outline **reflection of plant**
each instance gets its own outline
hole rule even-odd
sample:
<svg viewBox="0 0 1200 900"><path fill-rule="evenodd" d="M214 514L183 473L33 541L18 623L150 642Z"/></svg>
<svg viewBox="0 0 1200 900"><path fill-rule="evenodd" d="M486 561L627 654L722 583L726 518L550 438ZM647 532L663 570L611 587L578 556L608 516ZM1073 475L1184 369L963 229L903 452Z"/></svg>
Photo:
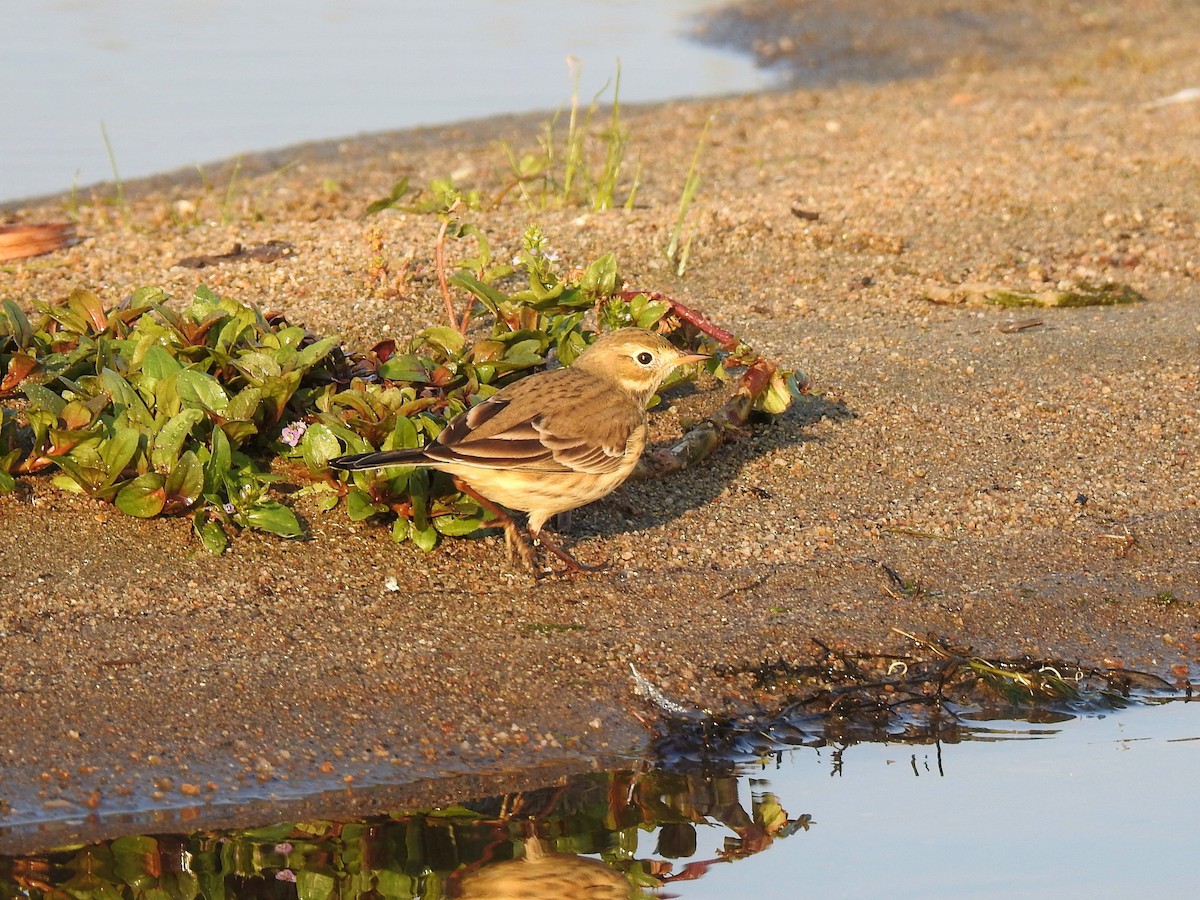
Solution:
<svg viewBox="0 0 1200 900"><path fill-rule="evenodd" d="M652 890L676 878L698 878L710 865L761 851L787 832L788 819L772 793L756 798L749 813L738 804L737 778L731 774L697 779L654 771L640 774L621 772L580 775L565 785L507 797L486 798L436 810L405 812L358 822L301 822L237 831L205 831L186 836L129 836L77 849L15 860L0 858L0 897L33 891L81 897L166 896L234 897L271 892L270 884L294 882L296 896L303 898L356 897L435 898L451 896L511 896L499 892L506 880L517 880L525 897L652 897ZM705 825L730 827L733 834L721 859L690 861L674 875L672 859L695 855L695 840L687 854L662 853L687 843L665 835ZM640 836L658 828L661 859L637 857ZM583 885L597 893L569 893L570 885ZM474 893L483 883L487 894Z"/></svg>
<svg viewBox="0 0 1200 900"><path fill-rule="evenodd" d="M436 437L448 419L507 383L542 367L552 354L568 365L587 344L589 314L605 329L631 324L658 328L684 343L718 340L731 352L727 364L751 367L739 388L737 409L713 434L743 423L753 408L780 413L790 400L788 377L682 306L647 294L621 292L614 257L606 254L571 279L558 275L557 258L539 229L530 226L511 264L494 264L483 232L448 217L462 199L447 195L440 241L448 233L475 238L477 253L444 275L448 325L430 326L407 342L383 341L365 355L349 354L335 337L316 338L285 320L201 288L184 311L176 311L159 288L143 288L114 308L80 288L63 305L34 304L41 317L31 319L12 300L0 303L0 397L24 395L25 404L0 418L0 491L14 489L14 477L52 470L55 485L105 501L134 517L189 514L206 549L221 552L232 528L253 528L289 538L303 533L298 518L271 490L285 475L268 471L263 463L278 454L294 461L313 483L302 490L328 510L343 500L352 520L394 515L393 536L429 550L445 535L466 535L484 526L483 512L443 477L419 470L356 473L341 481L329 474L328 460L343 453L417 447ZM472 343L464 334L478 318L490 319L491 329ZM456 310L450 286L466 295L466 304ZM721 362L713 360L707 369L723 378Z"/></svg>
<svg viewBox="0 0 1200 900"><path fill-rule="evenodd" d="M1180 692L1155 675L1122 669L1089 668L1065 662L1027 659L989 660L945 642L934 642L892 629L918 645L918 652L903 654L852 652L830 647L812 638L822 655L815 662L793 663L781 660L748 668L722 668L721 675L751 675L757 688L782 697L770 710L724 716L687 708L663 695L649 680L634 670L636 690L659 710L655 753L660 765L688 770L709 765L727 765L802 745L849 745L863 741L893 741L919 744L980 739L978 722L995 719L1036 722L1064 721L1095 710L1119 709L1133 702L1180 696ZM992 734L982 728L984 740Z"/></svg>

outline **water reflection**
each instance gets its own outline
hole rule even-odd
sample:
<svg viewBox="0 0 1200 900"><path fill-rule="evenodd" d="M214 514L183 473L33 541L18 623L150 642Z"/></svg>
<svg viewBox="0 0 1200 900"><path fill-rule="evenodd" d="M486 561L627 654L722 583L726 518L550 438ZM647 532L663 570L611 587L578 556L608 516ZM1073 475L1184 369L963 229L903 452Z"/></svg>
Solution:
<svg viewBox="0 0 1200 900"><path fill-rule="evenodd" d="M628 770L575 777L559 785L521 794L478 799L435 810L402 812L353 822L297 822L239 831L202 831L187 835L128 836L79 848L0 860L0 896L53 894L80 897L320 897L603 898L652 897L664 885L700 877L712 866L754 855L811 824L809 816L789 817L774 793L755 793L748 806L741 801L738 773L704 775ZM698 828L722 828L723 846L712 858L696 859Z"/></svg>
<svg viewBox="0 0 1200 900"><path fill-rule="evenodd" d="M811 886L855 897L864 885L892 882L928 896L952 896L968 872L982 895L1001 896L1034 885L1062 887L1084 880L1173 885L1183 863L1160 862L1146 872L1142 852L1187 839L1195 798L1180 754L1195 750L1200 722L1191 703L1172 702L1161 709L1130 708L1118 716L1081 718L1057 728L1012 721L963 725L947 743L930 733L893 736L886 742L841 742L765 753L737 764L700 753L676 758L669 768L633 768L574 776L536 790L470 799L438 809L407 810L347 821L299 821L247 829L207 829L188 834L135 835L33 855L0 858L0 896L275 898L667 898L792 896L780 887L802 876ZM1122 831L1123 854L1086 855L1096 803L1143 825ZM1159 859L1186 861L1186 854L1171 852ZM1055 734L1055 740L1005 741ZM1004 862L1024 853L1022 868ZM1147 735L1145 722L1163 723ZM931 871L928 852L940 857Z"/></svg>
<svg viewBox="0 0 1200 900"><path fill-rule="evenodd" d="M778 709L724 718L681 707L641 678L640 688L662 713L650 764L566 777L542 788L470 799L434 809L406 809L363 819L296 821L249 829L207 829L188 834L133 835L31 855L0 857L0 896L374 898L773 897L794 878L844 894L887 883L899 892L948 897L967 876L981 894L1005 896L1034 887L1078 887L1084 883L1173 886L1180 863L1143 871L1138 850L1186 842L1198 797L1189 775L1200 729L1188 685L1174 687L1153 676L1122 670L1084 669L1033 661L988 661L951 647L920 642L925 655L900 658L833 652L814 665L774 664L753 670L759 686L775 685L788 694ZM1141 823L1121 835L1128 853L1096 855L1088 835L1094 822L1116 816ZM939 856L933 883L919 847ZM1020 871L1003 862L1020 855ZM787 852L762 853L784 842ZM1168 859L1187 860L1182 847ZM894 840L902 822L906 841Z"/></svg>

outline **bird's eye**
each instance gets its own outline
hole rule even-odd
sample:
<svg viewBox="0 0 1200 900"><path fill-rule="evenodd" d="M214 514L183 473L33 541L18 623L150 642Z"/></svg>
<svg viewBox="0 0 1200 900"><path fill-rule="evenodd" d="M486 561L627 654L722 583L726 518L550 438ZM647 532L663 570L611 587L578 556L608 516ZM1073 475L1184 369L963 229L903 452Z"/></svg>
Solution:
<svg viewBox="0 0 1200 900"><path fill-rule="evenodd" d="M636 357L636 361L643 366L648 366L652 363L654 358L653 354L647 351L641 351Z"/></svg>

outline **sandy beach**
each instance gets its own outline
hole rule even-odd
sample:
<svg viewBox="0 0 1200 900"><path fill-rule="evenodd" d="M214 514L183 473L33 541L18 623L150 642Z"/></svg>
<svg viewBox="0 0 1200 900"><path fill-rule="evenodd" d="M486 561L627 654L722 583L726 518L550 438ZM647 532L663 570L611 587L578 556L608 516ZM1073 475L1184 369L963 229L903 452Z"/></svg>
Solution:
<svg viewBox="0 0 1200 900"><path fill-rule="evenodd" d="M567 266L614 251L628 286L674 295L811 379L813 391L784 416L677 476L632 484L577 514L566 541L583 561L611 563L603 575L535 582L505 562L502 539L451 540L429 555L391 541L388 526L296 504L312 537L295 543L243 532L222 557L203 552L187 518L140 521L31 477L0 499L0 759L0 813L74 820L150 803L173 807L228 803L316 784L332 790L383 780L430 785L441 777L568 769L639 752L647 737L630 684L630 663L677 701L720 710L755 700L748 679L718 674L725 667L814 656L812 640L866 650L906 646L893 629L945 638L983 653L1131 666L1178 679L1196 671L1200 624L1200 102L1179 92L1200 87L1200 6L1164 1L1058 14L1026 55L967 52L905 79L623 109L643 180L633 210L530 209L514 198L474 216L498 255L514 251L527 222L538 221ZM499 141L532 151L545 115L365 137L265 154L249 164L210 173L213 189L186 173L124 185L127 209L111 204L112 187L7 209L10 222L59 221L71 205L82 240L66 251L0 266L0 297L56 302L81 285L113 304L141 285L159 285L181 303L201 284L362 348L441 320L432 260L437 218L391 210L364 219L363 210L405 176L416 186L453 173L457 183L496 193L510 177ZM1131 305L1025 309L970 302L995 289L1043 294L1107 282L1129 286L1147 299ZM696 237L682 278L663 259L684 177L706 121L702 187L687 222ZM719 390L670 396L653 420L659 440L725 400ZM183 269L178 260L277 240L296 248L284 259ZM796 22L777 4L773 41ZM888 568L914 589L898 591Z"/></svg>

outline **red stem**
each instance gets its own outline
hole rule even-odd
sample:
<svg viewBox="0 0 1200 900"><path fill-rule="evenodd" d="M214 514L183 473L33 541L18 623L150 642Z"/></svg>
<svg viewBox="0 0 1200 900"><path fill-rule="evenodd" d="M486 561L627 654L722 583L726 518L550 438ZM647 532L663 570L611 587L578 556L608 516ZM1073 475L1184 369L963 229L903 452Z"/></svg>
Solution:
<svg viewBox="0 0 1200 900"><path fill-rule="evenodd" d="M700 331L715 340L724 350L732 352L739 346L740 342L736 336L714 324L701 313L660 292L635 290L618 292L617 297L627 302L638 296L645 296L653 300L667 303L676 316L694 326Z"/></svg>

